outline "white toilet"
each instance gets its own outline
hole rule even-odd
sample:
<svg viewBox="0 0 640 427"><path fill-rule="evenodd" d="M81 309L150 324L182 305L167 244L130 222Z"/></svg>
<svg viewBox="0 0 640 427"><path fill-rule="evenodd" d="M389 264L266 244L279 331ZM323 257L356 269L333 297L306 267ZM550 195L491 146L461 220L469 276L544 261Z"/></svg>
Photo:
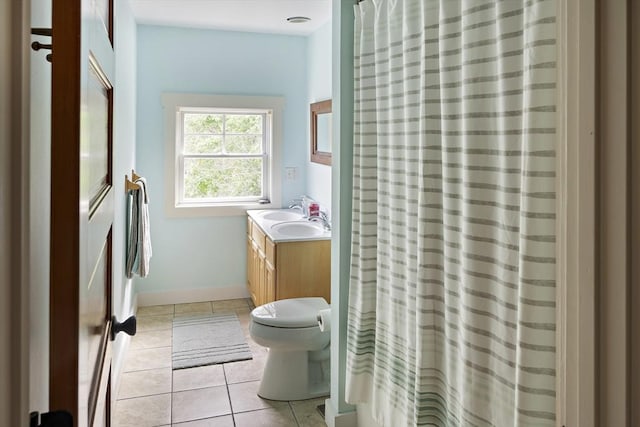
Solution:
<svg viewBox="0 0 640 427"><path fill-rule="evenodd" d="M328 395L330 375L329 369L330 347L330 332L327 326L322 332L317 322L319 311L331 308L324 298L316 297L312 298L300 298L280 300L257 307L251 312L250 335L256 343L269 349L268 355L258 393L261 397L272 400L301 400Z"/></svg>

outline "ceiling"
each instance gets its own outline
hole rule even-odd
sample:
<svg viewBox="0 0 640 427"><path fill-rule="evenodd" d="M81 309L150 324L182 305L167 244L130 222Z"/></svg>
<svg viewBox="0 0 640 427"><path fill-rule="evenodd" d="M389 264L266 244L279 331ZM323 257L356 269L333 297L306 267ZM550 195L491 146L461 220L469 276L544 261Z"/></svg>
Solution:
<svg viewBox="0 0 640 427"><path fill-rule="evenodd" d="M138 23L146 24L198 28L204 28L237 31L299 35L309 35L331 20L331 0L133 0L132 5L134 14ZM297 24L287 23L286 18L293 16L308 16L312 21Z"/></svg>

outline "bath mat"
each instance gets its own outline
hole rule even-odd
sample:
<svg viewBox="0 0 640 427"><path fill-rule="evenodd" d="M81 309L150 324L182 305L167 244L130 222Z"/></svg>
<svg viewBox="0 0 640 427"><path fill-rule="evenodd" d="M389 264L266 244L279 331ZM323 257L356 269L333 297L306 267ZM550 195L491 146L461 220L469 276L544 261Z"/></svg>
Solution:
<svg viewBox="0 0 640 427"><path fill-rule="evenodd" d="M246 341L238 318L235 313L219 314L195 315L173 318L173 345L172 354L173 370L252 359L252 354Z"/></svg>

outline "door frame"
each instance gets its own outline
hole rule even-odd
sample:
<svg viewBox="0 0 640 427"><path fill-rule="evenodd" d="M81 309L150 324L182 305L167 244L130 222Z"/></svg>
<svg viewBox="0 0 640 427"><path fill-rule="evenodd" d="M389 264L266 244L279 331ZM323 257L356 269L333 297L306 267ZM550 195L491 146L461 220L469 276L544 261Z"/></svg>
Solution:
<svg viewBox="0 0 640 427"><path fill-rule="evenodd" d="M630 78L630 4L629 0L610 0L599 2L597 28L597 66L598 78L597 101L598 152L597 207L598 223L597 236L598 260L597 339L598 343L596 397L598 404L597 423L603 426L632 426L630 417L631 407L629 388L629 378L631 370L630 346L631 246L631 173Z"/></svg>
<svg viewBox="0 0 640 427"><path fill-rule="evenodd" d="M640 304L639 278L640 224L638 220L640 212L640 172L632 168L632 162L639 165L640 111L639 55L640 29L631 24L640 18L639 3L625 0L567 0L559 20L560 72L560 125L559 163L558 330L558 425L589 427L601 425L630 426L640 423L640 408L634 404L640 396L640 370L630 362L640 356L640 315L630 307Z"/></svg>
<svg viewBox="0 0 640 427"><path fill-rule="evenodd" d="M558 211L557 292L557 409L556 425L595 427L596 403L595 395L597 342L596 337L596 219L596 29L596 0L569 0L558 2L558 101L558 171L557 206Z"/></svg>
<svg viewBox="0 0 640 427"><path fill-rule="evenodd" d="M0 297L2 301L0 315L0 425L28 426L29 396L29 269L28 262L29 244L29 194L27 190L29 183L29 152L30 98L29 94L30 78L30 1L10 0L0 4L0 54L2 61L0 68L0 124L0 181L1 200L0 229Z"/></svg>
<svg viewBox="0 0 640 427"><path fill-rule="evenodd" d="M631 237L630 260L631 264L630 291L630 305L637 308L631 311L629 333L631 337L630 347L630 360L640 361L640 310L636 309L640 306L640 25L630 25L630 46L630 118L631 125L630 134L630 143L631 195L630 206ZM630 402L640 402L640 363L631 364L631 372L629 376L630 383ZM640 23L640 1L630 1L629 22ZM630 425L635 426L640 425L640 405L631 403Z"/></svg>

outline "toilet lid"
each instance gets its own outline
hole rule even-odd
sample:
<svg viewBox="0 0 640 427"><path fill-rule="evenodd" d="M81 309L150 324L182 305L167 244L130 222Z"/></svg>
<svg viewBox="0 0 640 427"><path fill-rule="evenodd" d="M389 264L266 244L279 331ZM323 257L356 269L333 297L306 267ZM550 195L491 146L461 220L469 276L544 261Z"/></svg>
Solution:
<svg viewBox="0 0 640 427"><path fill-rule="evenodd" d="M317 316L319 311L330 307L324 298L316 297L311 298L300 298L280 300L265 304L254 309L251 313L252 320L257 323L268 326L284 328L296 328L318 326Z"/></svg>

